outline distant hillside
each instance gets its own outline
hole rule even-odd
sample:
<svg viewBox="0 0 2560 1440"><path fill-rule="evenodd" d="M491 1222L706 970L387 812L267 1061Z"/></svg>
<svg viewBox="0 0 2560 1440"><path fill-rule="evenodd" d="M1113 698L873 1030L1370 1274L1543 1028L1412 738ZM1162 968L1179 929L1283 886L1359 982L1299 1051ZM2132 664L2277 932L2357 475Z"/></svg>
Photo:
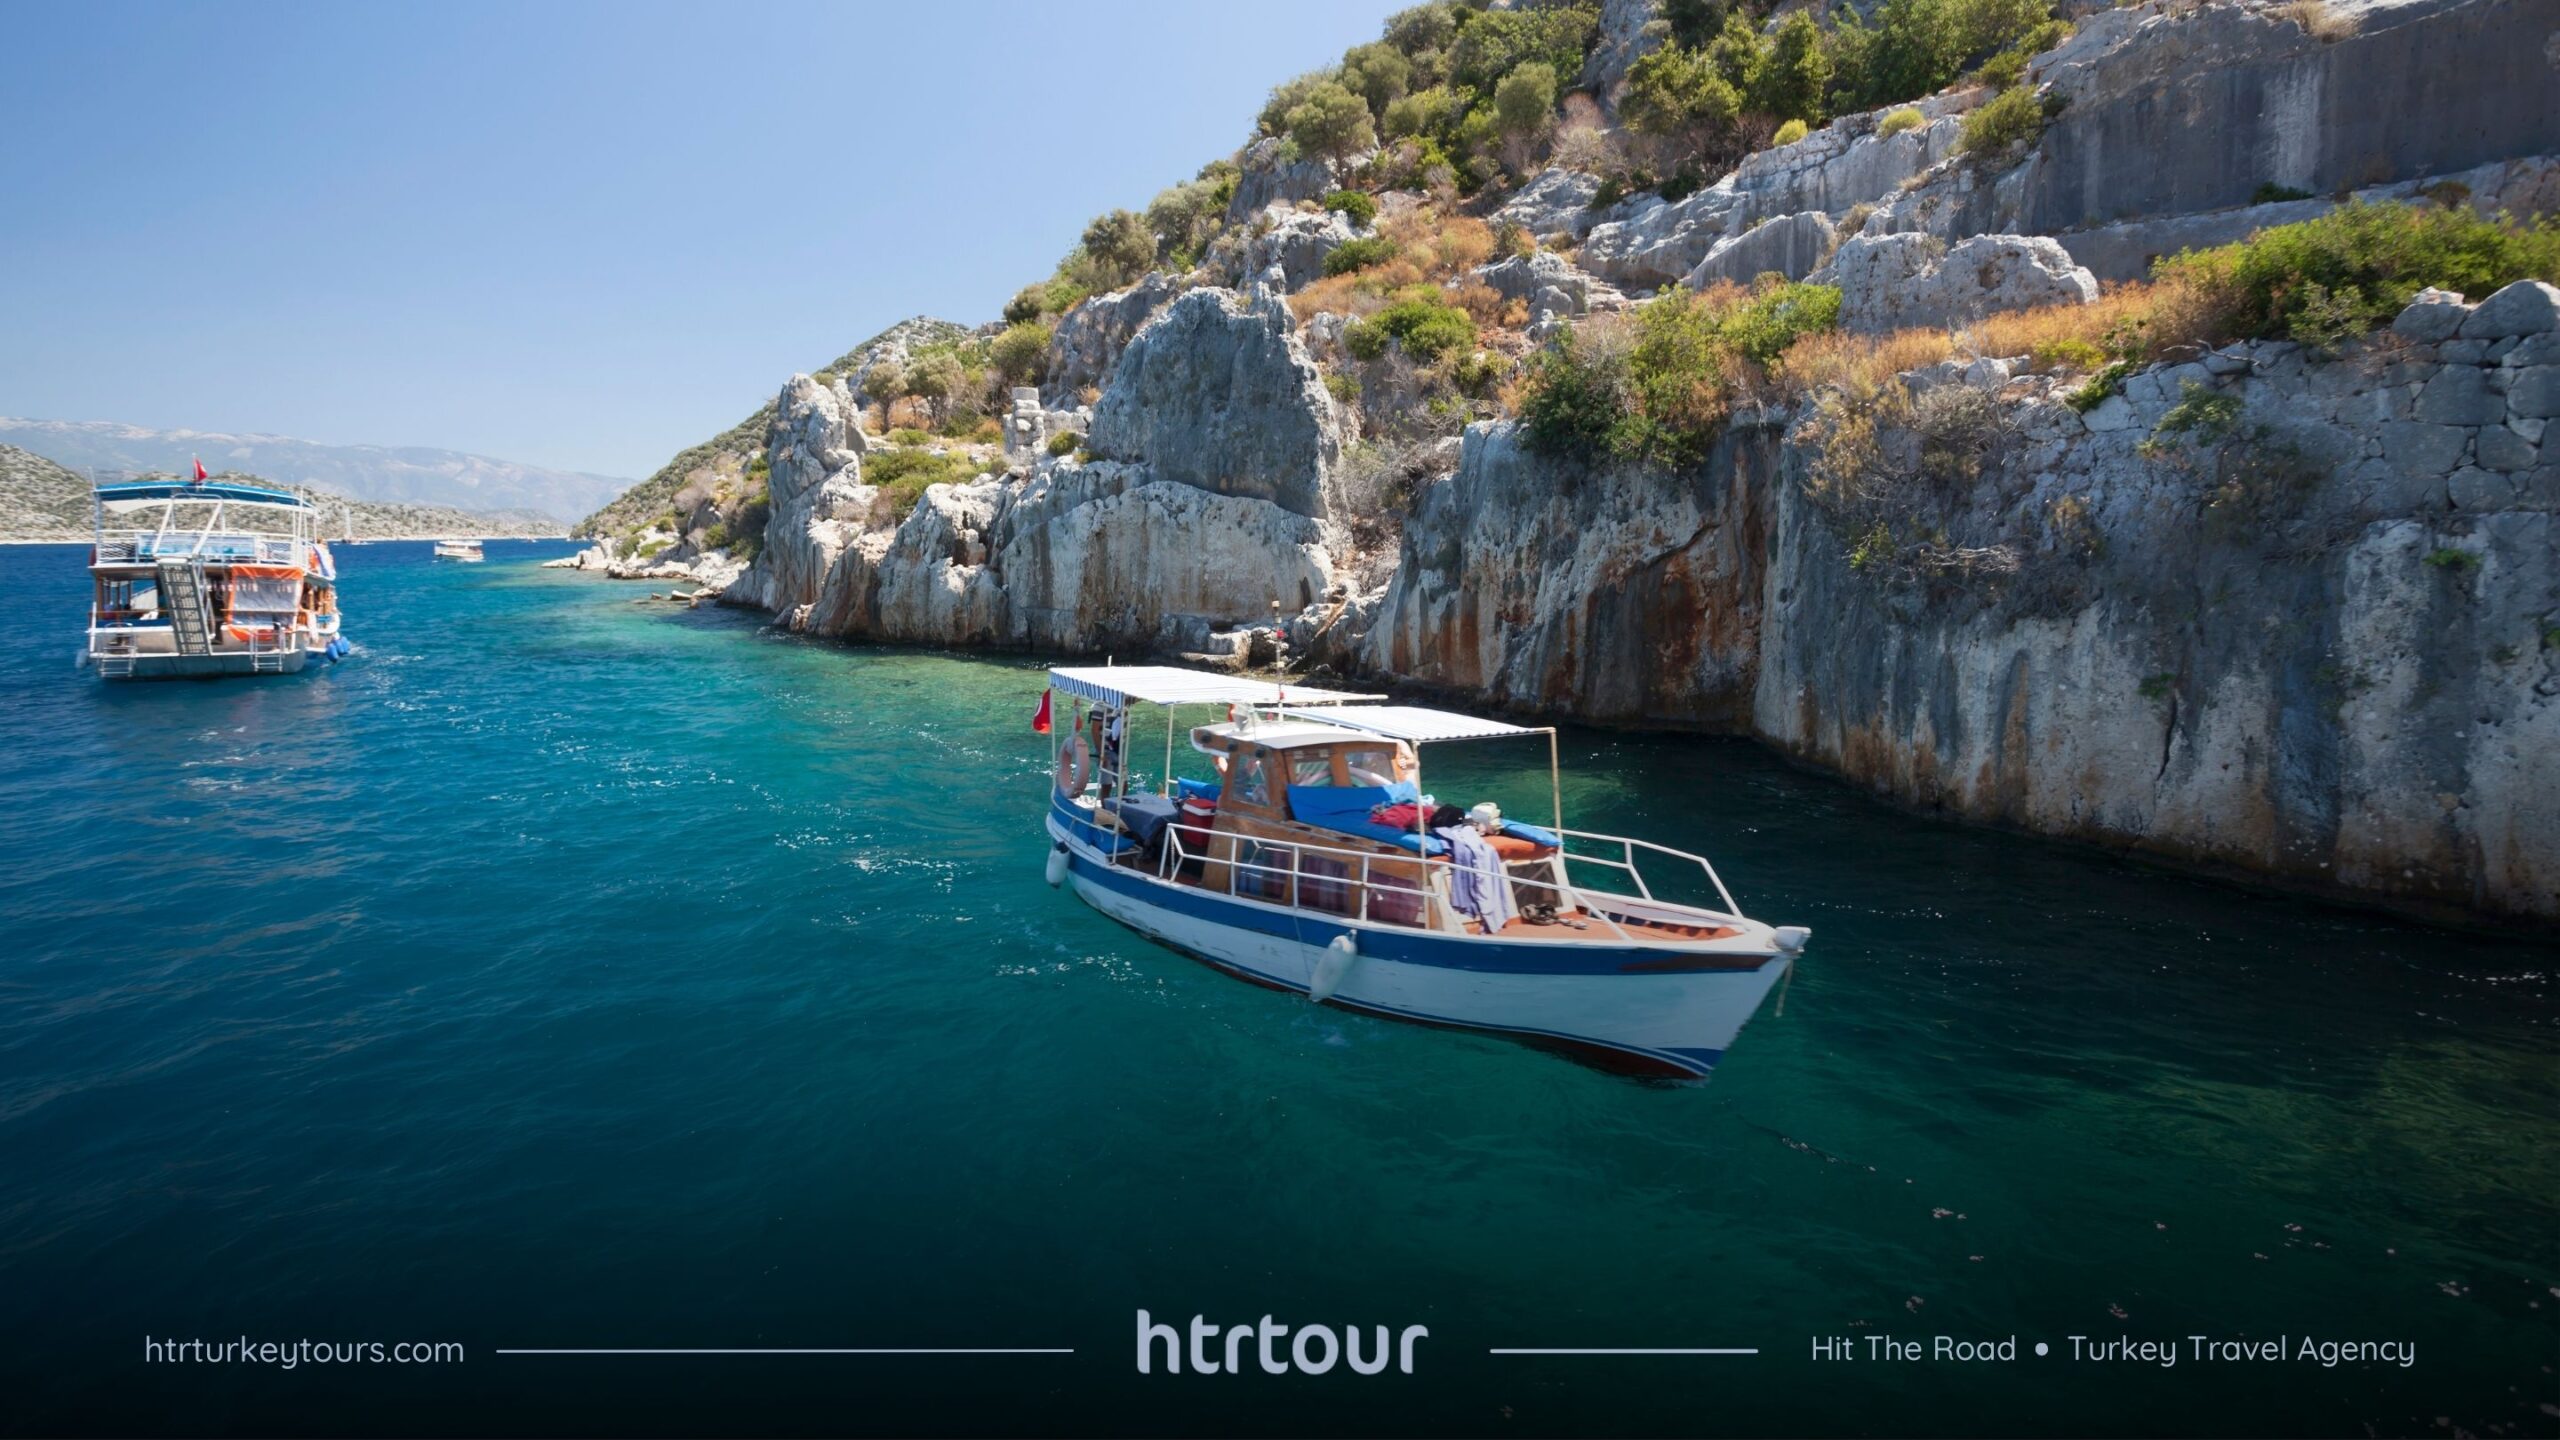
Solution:
<svg viewBox="0 0 2560 1440"><path fill-rule="evenodd" d="M668 511L679 492L693 483L712 493L734 487L763 449L765 433L774 413L770 399L755 412L722 433L679 453L657 472L620 494L578 524L573 533L582 536L612 536L633 531ZM871 352L889 342L911 345L958 337L968 332L956 323L919 316L910 318L862 342L822 370L849 378L868 362Z"/></svg>
<svg viewBox="0 0 2560 1440"><path fill-rule="evenodd" d="M448 536L555 535L563 529L559 519L533 511L468 512L449 507L356 499L308 486L291 486L321 509L317 533L332 540L349 533L364 539L434 538ZM0 541L89 540L93 535L89 479L45 458L11 445L0 444ZM262 484L278 483L267 477L227 470L214 478Z"/></svg>
<svg viewBox="0 0 2560 1440"><path fill-rule="evenodd" d="M89 539L91 534L90 486L82 477L45 458L11 445L0 444L0 539Z"/></svg>
<svg viewBox="0 0 2560 1440"><path fill-rule="evenodd" d="M42 420L0 417L0 440L76 469L185 472L199 455L208 469L241 469L287 484L315 487L361 500L410 505L445 506L478 513L527 510L559 518L544 529L557 530L621 492L630 482L623 478L546 469L472 454L422 447L336 446L276 435L153 429L111 422Z"/></svg>

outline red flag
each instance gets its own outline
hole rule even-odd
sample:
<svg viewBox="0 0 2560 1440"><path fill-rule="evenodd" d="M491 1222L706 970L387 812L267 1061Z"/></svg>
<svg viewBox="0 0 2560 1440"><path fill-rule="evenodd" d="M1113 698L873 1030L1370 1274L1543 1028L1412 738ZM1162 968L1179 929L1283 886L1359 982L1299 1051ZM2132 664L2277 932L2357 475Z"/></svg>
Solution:
<svg viewBox="0 0 2560 1440"><path fill-rule="evenodd" d="M1032 721L1032 728L1035 734L1050 734L1052 729L1052 713L1051 692L1045 688Z"/></svg>
<svg viewBox="0 0 2560 1440"><path fill-rule="evenodd" d="M203 483L208 479L208 475L199 458L194 458L194 483Z"/></svg>

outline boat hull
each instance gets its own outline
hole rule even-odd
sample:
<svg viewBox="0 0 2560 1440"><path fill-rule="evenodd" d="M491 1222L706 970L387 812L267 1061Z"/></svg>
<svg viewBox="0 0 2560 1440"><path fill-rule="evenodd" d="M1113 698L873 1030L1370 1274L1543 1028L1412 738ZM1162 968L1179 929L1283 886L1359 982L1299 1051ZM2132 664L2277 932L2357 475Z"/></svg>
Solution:
<svg viewBox="0 0 2560 1440"><path fill-rule="evenodd" d="M1700 1078L1708 1074L1792 962L1784 954L1707 953L1693 947L1489 941L1360 922L1203 891L1113 864L1083 844L1071 843L1066 824L1051 816L1052 840L1067 847L1068 882L1087 905L1159 943L1254 983L1304 996L1316 987L1317 968L1338 936L1351 935L1357 953L1322 1003L1414 1023L1504 1035L1620 1073L1668 1078Z"/></svg>
<svg viewBox="0 0 2560 1440"><path fill-rule="evenodd" d="M224 676L294 674L303 670L312 652L298 649L253 653L99 655L99 676L107 681L200 678Z"/></svg>

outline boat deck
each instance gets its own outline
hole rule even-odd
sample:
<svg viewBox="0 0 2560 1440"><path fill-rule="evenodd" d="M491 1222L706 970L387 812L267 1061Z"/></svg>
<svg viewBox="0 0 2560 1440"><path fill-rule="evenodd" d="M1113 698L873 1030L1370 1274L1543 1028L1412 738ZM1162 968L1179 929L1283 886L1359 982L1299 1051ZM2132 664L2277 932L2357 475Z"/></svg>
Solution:
<svg viewBox="0 0 2560 1440"><path fill-rule="evenodd" d="M1562 909L1550 923L1537 923L1517 914L1496 932L1490 932L1478 921L1464 921L1462 933L1479 936L1493 933L1505 938L1557 940L1585 937L1595 940L1625 939L1648 943L1690 944L1742 934L1738 927L1714 925L1684 925L1626 917L1606 918L1582 909ZM1113 857L1113 864L1158 878L1157 867L1134 850ZM1179 870L1171 878L1175 883L1216 894L1232 893L1210 887L1201 873ZM1419 922L1371 917L1371 923L1398 924L1424 929ZM1349 912L1309 904L1300 908L1350 917ZM1325 884L1326 879L1308 875L1306 883ZM1266 898L1247 894L1242 898Z"/></svg>

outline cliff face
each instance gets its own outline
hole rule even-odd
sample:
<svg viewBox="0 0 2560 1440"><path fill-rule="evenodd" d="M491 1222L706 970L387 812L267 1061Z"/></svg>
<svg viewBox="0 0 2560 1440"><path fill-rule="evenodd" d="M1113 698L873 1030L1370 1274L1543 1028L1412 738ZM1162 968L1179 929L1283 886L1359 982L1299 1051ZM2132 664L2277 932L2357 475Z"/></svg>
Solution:
<svg viewBox="0 0 2560 1440"><path fill-rule="evenodd" d="M863 480L863 441L847 391L797 376L778 399L768 440L773 508L757 565L729 589L732 600L774 611L796 630L902 641L1086 651L1130 646L1195 654L1244 643L1214 638L1239 622L1304 611L1333 587L1333 556L1342 546L1330 483L1341 442L1332 404L1282 302L1199 288L1169 305L1131 339L1094 411L1091 444L1104 458L1042 457L1022 474L931 486L908 509Z"/></svg>
<svg viewBox="0 0 2560 1440"><path fill-rule="evenodd" d="M1156 273L1073 306L990 444L863 434L864 383L896 335L788 386L671 505L666 556L802 632L892 641L1333 668L1551 715L1748 734L1914 806L2418 909L2544 924L2560 909L2560 467L2544 436L2560 405L2560 291L2519 285L2482 304L2429 292L2387 333L2327 356L2256 342L2121 376L2108 398L1981 348L1986 315L2086 303L2160 254L2318 215L2346 194L2535 214L2560 203L2560 40L2550 6L2495 0L2331 0L2328 7L2154 1L2096 12L2027 70L2044 97L2042 132L1988 154L1958 144L1981 89L1839 119L1673 202L1646 194L1598 207L1600 177L1557 167L1526 181L1488 216L1550 243L1513 259L1413 225L1432 197L1386 187L1374 224L1289 203L1359 182L1372 161L1285 161L1272 141L1246 148L1221 231L1190 274ZM1700 463L1673 473L1533 453L1482 385L1455 397L1449 373L1499 362L1658 286L1752 282L1768 271L1840 287L1844 331L1930 335L1965 358L1876 385L1745 404ZM1389 299L1321 269L1350 235L1396 244L1401 289L1471 306L1478 349L1427 367L1373 331ZM1604 108L1631 58L1656 39L1644 0L1611 1L1591 72ZM751 514L756 561L735 579L714 544Z"/></svg>
<svg viewBox="0 0 2560 1440"><path fill-rule="evenodd" d="M1740 425L1696 472L1589 471L1527 454L1513 425L1472 428L1460 472L1421 503L1364 658L1372 670L1553 712L1748 733L1919 807L2450 912L2560 919L2560 576L2560 470L2540 443L2560 389L2560 291L2524 284L2487 306L2418 305L2397 334L2324 362L2287 343L2235 345L2198 363L2142 371L2085 416L2063 401L2067 387L1990 361L1907 376L1917 399L1814 408L1786 426Z"/></svg>

